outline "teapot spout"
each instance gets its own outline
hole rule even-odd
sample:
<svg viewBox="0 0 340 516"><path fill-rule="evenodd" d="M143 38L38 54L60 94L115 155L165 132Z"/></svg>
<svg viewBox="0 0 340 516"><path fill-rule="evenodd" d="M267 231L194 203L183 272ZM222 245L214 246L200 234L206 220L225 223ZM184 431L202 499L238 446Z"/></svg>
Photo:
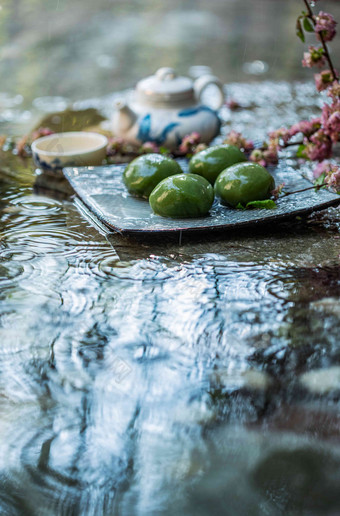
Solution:
<svg viewBox="0 0 340 516"><path fill-rule="evenodd" d="M133 126L137 119L137 114L123 101L117 101L115 106L116 108L113 118L113 127L114 133L118 136L123 134L127 132Z"/></svg>

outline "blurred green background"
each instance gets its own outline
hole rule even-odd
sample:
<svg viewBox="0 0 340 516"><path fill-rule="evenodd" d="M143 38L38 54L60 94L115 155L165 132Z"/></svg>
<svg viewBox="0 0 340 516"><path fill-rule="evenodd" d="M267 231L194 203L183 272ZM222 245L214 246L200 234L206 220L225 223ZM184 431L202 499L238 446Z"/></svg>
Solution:
<svg viewBox="0 0 340 516"><path fill-rule="evenodd" d="M295 21L304 4L301 0L60 0L0 0L0 91L12 95L21 94L27 106L36 96L65 96L73 100L98 96L133 86L137 80L152 73L160 66L172 66L185 75L191 65L208 65L224 82L247 81L256 79L302 79L311 77L311 71L303 69L300 64L304 46L295 35ZM320 0L315 8L332 12L340 20L340 0ZM340 59L340 36L331 44L336 66ZM310 36L309 43L314 39Z"/></svg>

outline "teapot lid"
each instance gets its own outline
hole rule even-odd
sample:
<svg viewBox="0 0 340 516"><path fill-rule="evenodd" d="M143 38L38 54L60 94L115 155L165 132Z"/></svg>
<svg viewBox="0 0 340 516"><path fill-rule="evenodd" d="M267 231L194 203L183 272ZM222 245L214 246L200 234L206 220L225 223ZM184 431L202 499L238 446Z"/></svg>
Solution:
<svg viewBox="0 0 340 516"><path fill-rule="evenodd" d="M193 83L191 79L181 76L177 76L176 72L172 68L165 67L158 69L155 75L146 78L138 82L136 88L138 99L142 101L161 102L167 102L189 100L194 97L194 92Z"/></svg>

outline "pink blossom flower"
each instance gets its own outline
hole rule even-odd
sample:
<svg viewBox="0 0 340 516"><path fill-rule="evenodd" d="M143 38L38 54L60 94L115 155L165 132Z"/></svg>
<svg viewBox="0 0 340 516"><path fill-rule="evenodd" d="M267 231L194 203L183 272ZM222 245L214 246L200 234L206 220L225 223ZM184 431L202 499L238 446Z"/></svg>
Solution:
<svg viewBox="0 0 340 516"><path fill-rule="evenodd" d="M333 83L333 76L331 70L325 70L318 74L315 74L315 82L317 90L320 92L326 89L329 85Z"/></svg>
<svg viewBox="0 0 340 516"><path fill-rule="evenodd" d="M189 143L193 145L193 144L197 144L200 142L201 136L198 132L195 131L183 137L182 143Z"/></svg>
<svg viewBox="0 0 340 516"><path fill-rule="evenodd" d="M340 128L340 100L336 100L332 105L324 104L322 111L322 122L325 132L331 139L335 144L339 140Z"/></svg>
<svg viewBox="0 0 340 516"><path fill-rule="evenodd" d="M334 81L328 88L327 93L327 95L333 99L334 100L339 100L340 98L340 84L338 81Z"/></svg>
<svg viewBox="0 0 340 516"><path fill-rule="evenodd" d="M309 160L321 161L330 157L332 152L332 142L326 133L321 129L320 129L311 136L310 141L306 138L305 138L304 142L306 146L305 152Z"/></svg>
<svg viewBox="0 0 340 516"><path fill-rule="evenodd" d="M325 174L324 182L330 187L334 189L339 193L340 191L340 168L338 164L332 163L328 161L324 161L317 166L313 174L315 178L319 177L323 174Z"/></svg>
<svg viewBox="0 0 340 516"><path fill-rule="evenodd" d="M187 154L193 152L194 148L200 143L201 135L197 132L191 132L193 133L187 135L183 137L182 141L179 147L179 152L182 154Z"/></svg>
<svg viewBox="0 0 340 516"><path fill-rule="evenodd" d="M54 131L46 127L39 127L38 129L33 132L31 136L31 140L33 141L41 137L47 136L55 133L54 132Z"/></svg>
<svg viewBox="0 0 340 516"><path fill-rule="evenodd" d="M269 133L269 136L271 140L281 140L285 143L287 143L289 140L291 135L290 134L289 130L285 128L281 128L279 129L278 129ZM278 143L275 145L278 146Z"/></svg>
<svg viewBox="0 0 340 516"><path fill-rule="evenodd" d="M316 118L309 121L307 120L303 120L291 126L289 130L290 137L291 137L299 133L301 133L308 137L321 127L321 120L320 118Z"/></svg>
<svg viewBox="0 0 340 516"><path fill-rule="evenodd" d="M263 151L259 149L254 149L256 150L253 150L249 158L250 160L263 166L266 166L266 162L264 158Z"/></svg>
<svg viewBox="0 0 340 516"><path fill-rule="evenodd" d="M263 166L265 166L278 163L278 147L272 141L268 144L264 144L262 149L257 149L253 150L249 158L251 162L252 161L258 163Z"/></svg>
<svg viewBox="0 0 340 516"><path fill-rule="evenodd" d="M331 170L332 165L329 161L325 160L325 161L320 162L316 167L313 172L313 176L316 180L318 178L323 174L328 174Z"/></svg>
<svg viewBox="0 0 340 516"><path fill-rule="evenodd" d="M328 120L331 115L331 114L340 109L340 101L337 101L332 104L324 104L324 105L322 109L322 114L321 118L322 124L323 126L327 125Z"/></svg>
<svg viewBox="0 0 340 516"><path fill-rule="evenodd" d="M338 140L339 142L340 128L340 111L335 111L330 117L327 124L326 129L329 135L333 142L335 144Z"/></svg>
<svg viewBox="0 0 340 516"><path fill-rule="evenodd" d="M144 143L143 143L139 149L141 154L154 153L159 153L159 148L155 142L149 141Z"/></svg>
<svg viewBox="0 0 340 516"><path fill-rule="evenodd" d="M337 31L335 30L337 23L334 19L333 16L326 12L320 11L318 15L315 17L316 23L315 27L315 31L319 40L321 41L320 33L325 41L331 41L334 37Z"/></svg>
<svg viewBox="0 0 340 516"><path fill-rule="evenodd" d="M310 68L314 66L322 67L325 64L326 60L324 55L324 51L323 47L317 48L313 46L309 46L309 51L304 53L304 59L302 60L302 64L304 67L308 67Z"/></svg>
<svg viewBox="0 0 340 516"><path fill-rule="evenodd" d="M202 151L203 150L204 150L208 147L207 145L203 143L199 143L195 148L194 151L195 154Z"/></svg>
<svg viewBox="0 0 340 516"><path fill-rule="evenodd" d="M118 153L122 152L125 142L123 138L119 137L114 137L109 140L109 141L106 152L108 156L112 156Z"/></svg>
<svg viewBox="0 0 340 516"><path fill-rule="evenodd" d="M275 145L273 143L269 145L268 149L263 151L263 157L267 164L277 164L278 162L278 153L279 147Z"/></svg>
<svg viewBox="0 0 340 516"><path fill-rule="evenodd" d="M254 144L251 140L247 140L242 134L232 129L224 141L224 143L231 145L237 146L237 147L246 151L250 151L254 148Z"/></svg>
<svg viewBox="0 0 340 516"><path fill-rule="evenodd" d="M332 168L330 174L329 172L324 181L331 187L338 193L340 192L340 167L334 165Z"/></svg>

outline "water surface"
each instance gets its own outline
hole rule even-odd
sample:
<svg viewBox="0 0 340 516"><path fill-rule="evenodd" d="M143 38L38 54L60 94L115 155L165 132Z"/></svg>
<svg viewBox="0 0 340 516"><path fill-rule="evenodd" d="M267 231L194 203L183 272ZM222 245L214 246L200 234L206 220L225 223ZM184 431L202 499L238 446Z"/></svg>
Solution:
<svg viewBox="0 0 340 516"><path fill-rule="evenodd" d="M276 228L168 240L132 240L98 231L81 216L71 198L49 190L48 195L35 187L36 177L31 165L7 159L2 161L0 267L0 391L1 423L0 451L0 509L5 515L146 515L155 514L334 515L340 511L339 482L340 461L338 399L340 385L339 348L340 247L338 210L331 209L301 221L292 221ZM258 85L236 84L227 91L250 109L233 112L222 110L226 132L231 125L252 137L262 136L271 125L294 122L301 114L317 113L319 102L311 84L265 83ZM110 99L96 99L103 109L110 110Z"/></svg>

